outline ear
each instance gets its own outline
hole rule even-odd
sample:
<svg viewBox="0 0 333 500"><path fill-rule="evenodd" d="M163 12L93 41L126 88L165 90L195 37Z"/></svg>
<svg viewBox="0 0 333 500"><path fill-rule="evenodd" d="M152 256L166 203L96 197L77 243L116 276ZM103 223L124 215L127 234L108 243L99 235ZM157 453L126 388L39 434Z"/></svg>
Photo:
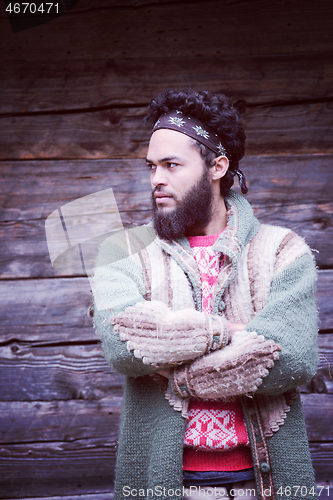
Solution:
<svg viewBox="0 0 333 500"><path fill-rule="evenodd" d="M210 170L211 172L211 176L212 180L218 180L222 178L226 173L229 167L229 161L227 157L225 156L220 156L216 158L215 159L215 163L213 167L212 166Z"/></svg>

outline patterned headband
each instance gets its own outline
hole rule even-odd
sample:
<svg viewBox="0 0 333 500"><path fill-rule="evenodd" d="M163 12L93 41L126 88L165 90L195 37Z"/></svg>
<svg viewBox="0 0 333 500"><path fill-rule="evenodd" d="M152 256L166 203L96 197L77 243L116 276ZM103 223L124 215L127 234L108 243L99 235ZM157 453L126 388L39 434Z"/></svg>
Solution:
<svg viewBox="0 0 333 500"><path fill-rule="evenodd" d="M194 117L183 114L180 110L175 110L161 115L153 127L152 133L160 129L168 129L180 132L198 141L219 156L224 156L228 157L226 150L221 142L221 138L217 135L213 129ZM237 175L238 177L242 193L245 194L248 192L245 175L238 169L234 171L231 171L232 175Z"/></svg>
<svg viewBox="0 0 333 500"><path fill-rule="evenodd" d="M169 129L178 131L196 140L207 147L218 155L227 156L226 150L222 144L219 136L214 132L212 128L205 125L199 120L192 116L185 115L180 111L176 110L161 115L160 117L154 125L153 132L159 129Z"/></svg>

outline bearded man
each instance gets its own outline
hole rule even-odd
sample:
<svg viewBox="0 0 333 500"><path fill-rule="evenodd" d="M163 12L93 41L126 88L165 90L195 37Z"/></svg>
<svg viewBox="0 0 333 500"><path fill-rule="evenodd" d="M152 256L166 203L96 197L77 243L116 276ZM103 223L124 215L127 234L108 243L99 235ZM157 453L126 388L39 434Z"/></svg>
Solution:
<svg viewBox="0 0 333 500"><path fill-rule="evenodd" d="M102 339L106 358L115 370L126 375L116 470L115 499L140 497L149 498L237 498L245 496L258 499L315 498L316 491L300 399L297 387L310 379L316 371L317 312L314 299L316 272L311 252L302 239L288 229L260 224L247 201L231 189L234 177L238 176L243 194L247 191L245 178L237 165L244 154L245 135L239 115L225 95L207 92L168 90L151 102L146 121L154 124L147 155L152 189L153 224L107 238L102 246L95 272L96 327Z"/></svg>

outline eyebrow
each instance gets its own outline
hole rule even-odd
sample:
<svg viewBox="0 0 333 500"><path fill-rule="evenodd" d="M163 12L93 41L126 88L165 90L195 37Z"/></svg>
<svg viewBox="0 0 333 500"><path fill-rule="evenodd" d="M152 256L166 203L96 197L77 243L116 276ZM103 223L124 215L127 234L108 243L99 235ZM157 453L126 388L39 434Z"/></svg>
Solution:
<svg viewBox="0 0 333 500"><path fill-rule="evenodd" d="M175 156L169 156L171 157L166 157L160 160L161 163L165 163L170 162L174 160L178 160L182 161L183 160L179 157ZM146 162L149 163L154 163L154 162L150 160L147 158L146 157Z"/></svg>

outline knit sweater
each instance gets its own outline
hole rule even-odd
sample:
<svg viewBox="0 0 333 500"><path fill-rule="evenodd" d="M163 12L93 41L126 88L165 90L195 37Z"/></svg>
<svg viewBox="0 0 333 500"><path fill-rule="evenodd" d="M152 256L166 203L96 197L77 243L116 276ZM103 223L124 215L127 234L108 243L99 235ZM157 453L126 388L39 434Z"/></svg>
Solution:
<svg viewBox="0 0 333 500"><path fill-rule="evenodd" d="M173 367L167 390L152 374L158 369L135 356L112 326L110 318L140 301L161 301L174 311L201 310L201 284L200 275L186 237L172 243L153 237L151 228L145 227L146 233L119 234L106 240L101 248L95 272L95 283L93 289L95 300L95 323L102 340L105 357L115 370L126 375L116 470L115 499L132 498L128 493L129 489L136 490L138 496L153 498L181 498L183 437L188 405L192 396L206 399L223 397L234 393L241 396L252 452L252 456L256 477L258 498L269 500L275 498L285 500L289 497L287 487L300 486L292 498L315 499L314 479L300 400L294 389L314 376L317 361L316 350L317 314L314 297L316 273L313 260L308 248L302 240L289 230L259 224L246 200L232 191L226 200L228 221L227 228L213 247L227 256L227 261L217 280L214 292L213 315L231 322L245 323L247 332L256 332L281 347L280 357L268 371L264 368L253 393L246 387L246 362L253 357L260 370L261 359L256 360L255 353L242 354L242 344L221 346L233 361L224 363L222 374L207 362L202 376L202 361L210 360L211 353ZM221 330L227 329L227 321L221 321ZM210 385L207 393L207 380Z"/></svg>
<svg viewBox="0 0 333 500"><path fill-rule="evenodd" d="M194 399L190 402L189 411L189 417L185 427L183 465L184 470L199 471L232 471L251 468L252 462L248 439L242 407L238 398L230 398L230 401L205 402L199 399ZM225 258L220 252L213 252L212 247L219 235L215 235L187 237L200 271L202 284L202 311L207 314L212 313L213 289Z"/></svg>

